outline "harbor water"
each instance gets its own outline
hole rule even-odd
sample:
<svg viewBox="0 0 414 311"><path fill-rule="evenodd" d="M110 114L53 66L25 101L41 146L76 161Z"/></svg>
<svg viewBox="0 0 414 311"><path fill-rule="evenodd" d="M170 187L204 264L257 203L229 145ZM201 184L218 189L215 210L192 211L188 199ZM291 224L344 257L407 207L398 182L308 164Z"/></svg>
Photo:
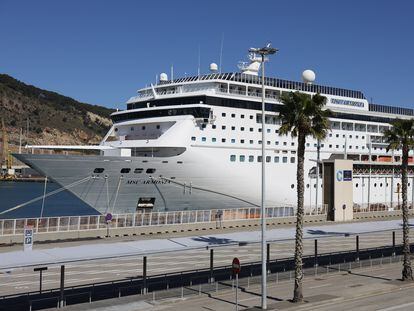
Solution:
<svg viewBox="0 0 414 311"><path fill-rule="evenodd" d="M0 184L0 212L7 210L16 206L27 202L35 198L43 196L44 190L44 182L25 182L3 181ZM92 208L67 191L63 191L45 198L43 213L43 217L56 216L66 216L89 215L94 215L99 214L96 210ZM42 199L1 215L0 218L7 219L19 218L38 217L40 216L42 205ZM48 193L60 188L60 186L52 182L48 182L46 188Z"/></svg>

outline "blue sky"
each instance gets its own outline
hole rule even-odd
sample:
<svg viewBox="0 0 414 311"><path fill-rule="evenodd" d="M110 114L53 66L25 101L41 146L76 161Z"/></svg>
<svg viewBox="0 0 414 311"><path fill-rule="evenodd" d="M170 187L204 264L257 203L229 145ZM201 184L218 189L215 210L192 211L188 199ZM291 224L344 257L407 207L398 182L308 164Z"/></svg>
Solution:
<svg viewBox="0 0 414 311"><path fill-rule="evenodd" d="M245 60L248 47L260 46L269 41L281 51L270 60L267 75L299 81L303 70L309 68L315 70L318 84L362 90L368 99L372 98L377 103L399 106L414 107L413 87L414 83L414 1L350 1L315 0L301 1L223 1L187 1L183 0L167 1L89 1L85 0L57 1L41 1L0 0L0 73L7 73L27 83L58 92L88 103L123 108L125 100L134 95L137 89L154 81L156 74L170 71L170 65L174 64L175 77L197 72L199 46L201 53L201 72L207 72L209 63L219 62L220 42L224 35L223 63L222 72L236 71L238 61Z"/></svg>

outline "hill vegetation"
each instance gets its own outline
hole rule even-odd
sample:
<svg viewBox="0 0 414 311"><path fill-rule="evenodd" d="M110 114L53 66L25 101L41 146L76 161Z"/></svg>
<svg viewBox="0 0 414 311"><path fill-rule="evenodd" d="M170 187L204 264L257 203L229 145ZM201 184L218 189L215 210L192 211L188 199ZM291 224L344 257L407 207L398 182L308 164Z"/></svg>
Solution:
<svg viewBox="0 0 414 311"><path fill-rule="evenodd" d="M4 119L7 131L9 135L9 143L12 145L19 145L20 130L22 129L23 145L28 144L89 144L98 143L105 134L111 125L109 116L114 110L105 107L78 102L74 99L54 92L41 89L31 85L28 85L5 74L0 74L0 117Z"/></svg>

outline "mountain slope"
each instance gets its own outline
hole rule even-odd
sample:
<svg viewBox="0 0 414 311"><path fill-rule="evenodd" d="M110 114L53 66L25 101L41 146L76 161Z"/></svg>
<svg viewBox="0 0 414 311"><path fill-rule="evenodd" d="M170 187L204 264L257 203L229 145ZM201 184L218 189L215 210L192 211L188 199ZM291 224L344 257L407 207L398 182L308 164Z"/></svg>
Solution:
<svg viewBox="0 0 414 311"><path fill-rule="evenodd" d="M9 134L9 140L12 145L19 145L19 140L20 130L22 127L23 135L23 145L28 144L87 144L98 143L112 124L108 116L115 110L100 106L87 104L79 102L69 97L64 96L57 93L41 89L34 86L23 83L6 74L0 74L0 117L3 117Z"/></svg>

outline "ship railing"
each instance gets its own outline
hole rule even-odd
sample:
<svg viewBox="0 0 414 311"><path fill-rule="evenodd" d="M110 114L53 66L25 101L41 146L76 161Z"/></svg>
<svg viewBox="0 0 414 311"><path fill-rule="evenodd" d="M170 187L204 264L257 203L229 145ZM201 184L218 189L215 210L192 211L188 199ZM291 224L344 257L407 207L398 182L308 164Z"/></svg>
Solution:
<svg viewBox="0 0 414 311"><path fill-rule="evenodd" d="M205 223L214 223L221 226L221 222L251 220L260 219L260 208L252 207L248 208L225 209L173 211L165 212L142 212L123 214L114 214L111 222L107 223L104 215L71 216L32 218L10 219L0 219L0 236L23 234L25 226L31 226L35 233L64 232L76 231L95 230L104 229L108 227L113 228L126 228L169 225L175 225ZM266 208L266 218L270 219L275 218L295 217L295 208L291 206L283 206L281 207L270 207ZM324 215L326 212L326 206L322 205L317 207L305 207L305 215Z"/></svg>

